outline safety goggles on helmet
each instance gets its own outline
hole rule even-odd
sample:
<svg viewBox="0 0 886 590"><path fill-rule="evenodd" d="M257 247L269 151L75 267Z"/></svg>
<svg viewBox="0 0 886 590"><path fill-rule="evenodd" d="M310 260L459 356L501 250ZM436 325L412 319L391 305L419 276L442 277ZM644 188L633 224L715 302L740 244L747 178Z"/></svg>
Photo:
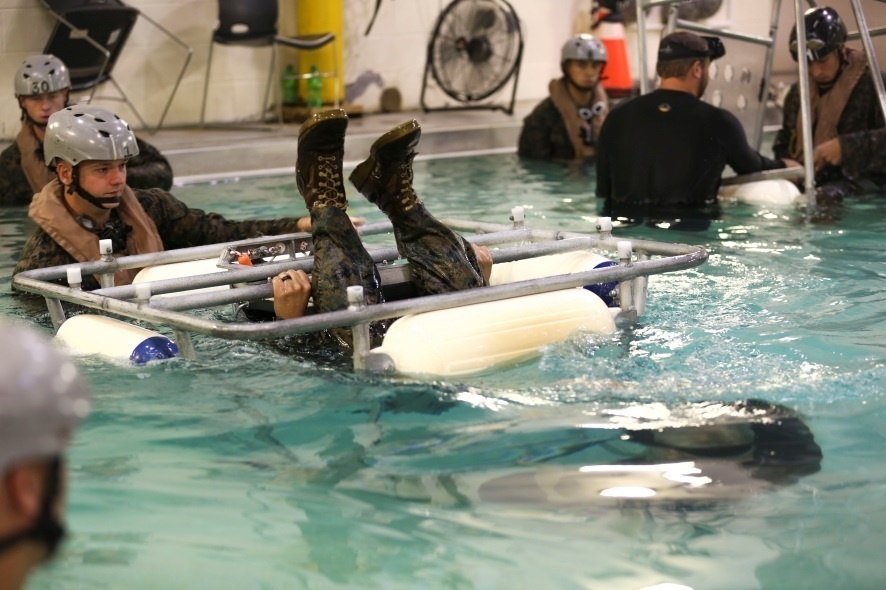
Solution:
<svg viewBox="0 0 886 590"><path fill-rule="evenodd" d="M807 11L804 16L807 45L806 57L808 61L815 61L823 58L841 47L846 43L848 34L845 25L835 10L829 7L817 7ZM793 26L789 41L789 50L795 62L798 58L798 43L796 26Z"/></svg>

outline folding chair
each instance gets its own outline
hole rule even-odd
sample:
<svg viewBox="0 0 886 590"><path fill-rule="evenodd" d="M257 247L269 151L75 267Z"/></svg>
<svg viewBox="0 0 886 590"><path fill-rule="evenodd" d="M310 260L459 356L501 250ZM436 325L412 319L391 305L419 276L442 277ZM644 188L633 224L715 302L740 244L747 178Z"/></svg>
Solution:
<svg viewBox="0 0 886 590"><path fill-rule="evenodd" d="M204 125L209 82L214 44L251 46L256 47L272 46L273 50L263 106L262 115L267 111L270 92L277 60L277 47L281 45L300 50L316 50L330 44L333 52L333 70L329 72L319 72L318 76L334 78L334 106L339 107L337 54L335 44L335 35L331 33L290 37L277 35L278 0L218 0L219 14L218 25L212 34L206 73L200 123ZM282 101L279 95L279 88L275 85L275 94L278 124L282 125ZM305 74L297 77L301 79L311 78L312 74Z"/></svg>
<svg viewBox="0 0 886 590"><path fill-rule="evenodd" d="M149 127L112 75L113 68L136 22L140 15L187 51L187 56L155 130L161 127L193 53L192 48L148 16L118 0L42 0L43 4L56 20L56 24L44 49L44 53L50 53L60 58L68 67L71 77L73 91L91 90L87 102L92 102L98 86L105 82L112 83L123 98L105 97L114 100L120 100L128 105L145 129Z"/></svg>

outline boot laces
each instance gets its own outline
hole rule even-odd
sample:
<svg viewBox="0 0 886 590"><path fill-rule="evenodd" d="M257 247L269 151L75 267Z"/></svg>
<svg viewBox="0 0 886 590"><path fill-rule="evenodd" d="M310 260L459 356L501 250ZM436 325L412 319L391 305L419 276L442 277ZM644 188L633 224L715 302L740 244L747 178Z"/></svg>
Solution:
<svg viewBox="0 0 886 590"><path fill-rule="evenodd" d="M315 188L317 195L315 202L315 206L319 207L328 206L335 206L343 209L347 206L344 194L340 187L342 187L341 167L339 155L318 155L317 160L318 170L317 177L318 179Z"/></svg>
<svg viewBox="0 0 886 590"><path fill-rule="evenodd" d="M413 186L414 174L412 167L412 161L413 157L410 157L399 164L400 171L399 175L401 187L400 192L400 201L405 210L409 210L419 202L418 198Z"/></svg>

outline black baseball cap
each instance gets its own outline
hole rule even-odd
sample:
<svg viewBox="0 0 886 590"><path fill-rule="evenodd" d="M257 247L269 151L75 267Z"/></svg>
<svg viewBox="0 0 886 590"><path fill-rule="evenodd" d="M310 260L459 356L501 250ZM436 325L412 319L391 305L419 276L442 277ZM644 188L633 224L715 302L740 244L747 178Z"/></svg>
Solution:
<svg viewBox="0 0 886 590"><path fill-rule="evenodd" d="M661 41L658 51L658 61L667 61L692 58L704 58L709 57L712 61L723 57L726 53L725 47L722 41L719 37L711 36L700 36L707 44L707 49L704 51L688 47L682 43L682 38L672 35L668 35Z"/></svg>

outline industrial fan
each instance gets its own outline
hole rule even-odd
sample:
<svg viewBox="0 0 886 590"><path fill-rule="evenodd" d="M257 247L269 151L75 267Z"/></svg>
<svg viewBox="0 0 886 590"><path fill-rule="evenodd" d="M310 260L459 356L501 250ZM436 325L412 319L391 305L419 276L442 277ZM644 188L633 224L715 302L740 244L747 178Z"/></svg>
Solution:
<svg viewBox="0 0 886 590"><path fill-rule="evenodd" d="M509 114L513 113L519 69L522 57L523 43L519 20L512 6L505 0L454 0L441 13L437 21L427 49L427 59L421 95L421 105L425 111L482 108L501 109ZM425 96L429 81L429 73L439 89L462 105L432 108L426 105ZM512 78L512 90L509 104L504 106L484 101L502 89Z"/></svg>

